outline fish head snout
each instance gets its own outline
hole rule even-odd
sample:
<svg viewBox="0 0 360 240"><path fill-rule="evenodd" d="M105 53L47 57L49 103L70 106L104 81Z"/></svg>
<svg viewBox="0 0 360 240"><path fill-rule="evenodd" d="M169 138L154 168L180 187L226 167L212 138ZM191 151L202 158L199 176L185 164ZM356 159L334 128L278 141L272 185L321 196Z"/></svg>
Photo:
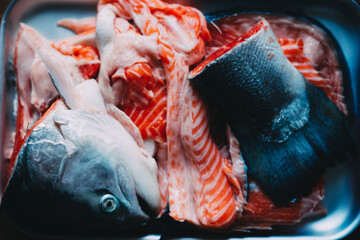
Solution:
<svg viewBox="0 0 360 240"><path fill-rule="evenodd" d="M148 215L144 213L138 202L134 181L133 177L125 165L120 162L116 167L110 156L101 148L88 146L78 150L70 158L61 176L61 180L58 186L59 189L63 188L68 192L74 194L74 200L82 204L86 205L93 214L99 221L115 223L120 225L131 222L142 222L148 220ZM83 141L87 146L91 142Z"/></svg>
<svg viewBox="0 0 360 240"><path fill-rule="evenodd" d="M117 162L118 166L116 169L118 180L119 187L127 200L131 203L131 209L136 212L140 213L141 212L148 217L156 217L158 211L157 207L154 207L151 194L144 193L144 191L141 191L141 185L147 185L146 182L151 182L152 179L142 178L132 175L127 166L121 162ZM152 188L152 185L149 185L151 189L155 189L152 191L156 191L157 189Z"/></svg>
<svg viewBox="0 0 360 240"><path fill-rule="evenodd" d="M133 178L125 166L121 167L121 176L119 177L117 169L101 148L95 147L91 141L84 140L70 153L69 142L55 131L48 131L50 126L46 125L43 129L34 132L22 149L13 174L5 191L2 204L8 218L17 225L33 231L38 226L47 226L54 223L64 231L76 228L81 229L91 226L92 230L120 231L135 228L150 219L144 212L139 205ZM47 141L43 140L46 135Z"/></svg>

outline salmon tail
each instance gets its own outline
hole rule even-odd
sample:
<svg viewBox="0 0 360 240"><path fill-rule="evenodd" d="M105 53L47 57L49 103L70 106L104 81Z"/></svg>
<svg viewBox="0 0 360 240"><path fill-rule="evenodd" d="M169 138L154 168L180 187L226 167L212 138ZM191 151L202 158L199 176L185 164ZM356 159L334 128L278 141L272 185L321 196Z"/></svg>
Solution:
<svg viewBox="0 0 360 240"><path fill-rule="evenodd" d="M349 156L355 154L356 148L354 140L350 133L348 125L344 114L317 88L309 83L307 83L306 89L310 104L310 112L309 121L305 126L295 133L286 141L279 143L261 141L258 137L249 137L248 141L242 141L241 145L242 153L247 164L249 176L255 180L263 189L266 194L273 200L276 205L286 205L293 200L300 200L301 197L309 195L324 172L325 168L332 167L347 160Z"/></svg>
<svg viewBox="0 0 360 240"><path fill-rule="evenodd" d="M195 67L189 75L189 79L194 87L207 99L222 109L226 115L232 130L239 141L244 160L248 168L248 176L256 181L276 205L283 205L309 195L326 168L333 167L342 162L355 152L356 147L349 130L345 116L329 99L321 90L308 82L305 78L291 63L286 57L269 24L265 19L262 19L236 40L227 44L211 54L201 63Z"/></svg>
<svg viewBox="0 0 360 240"><path fill-rule="evenodd" d="M357 151L357 147L348 125L345 115L340 111L338 107L325 96L325 94L311 84L307 82L307 93L311 107L310 112L309 126L307 128L304 132L307 139L312 145L317 154L318 155L322 165L326 167L333 167L338 163L342 163L347 160L349 155L355 155Z"/></svg>

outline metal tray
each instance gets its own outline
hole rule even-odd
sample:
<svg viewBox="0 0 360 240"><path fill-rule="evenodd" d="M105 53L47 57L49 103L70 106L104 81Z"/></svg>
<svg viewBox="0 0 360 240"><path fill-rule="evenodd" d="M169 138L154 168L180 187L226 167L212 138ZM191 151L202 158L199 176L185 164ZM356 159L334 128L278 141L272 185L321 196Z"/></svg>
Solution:
<svg viewBox="0 0 360 240"><path fill-rule="evenodd" d="M12 61L16 36L20 21L33 27L48 39L57 40L72 35L70 31L57 27L56 23L60 18L71 17L79 18L91 16L95 16L97 0L14 0L5 13L1 27L0 50L0 132L1 136L0 153L0 178L1 194L7 177L6 173L7 163L4 157L4 146L9 143L11 133L14 128L14 119L13 115L15 90L15 81ZM273 1L259 0L254 1L240 0L197 0L191 1L179 0L176 2L197 7L205 13L217 11L236 9L243 11L260 11L292 14L297 13L314 18L322 24L332 33L342 49L350 71L350 87L353 97L351 104L353 108L352 126L354 135L359 147L360 137L360 41L360 7L352 0L303 0L285 1L277 0ZM195 234L189 231L179 231L174 235L178 237L216 238L235 237L243 237L250 239L261 237L315 239L338 239L346 236L357 227L360 221L360 154L352 161L335 169L328 170L326 177L325 199L323 203L329 212L326 217L307 219L293 226L275 226L273 231L253 231L249 233L210 233L201 230ZM161 237L155 231L154 234L145 236L142 238L155 239Z"/></svg>

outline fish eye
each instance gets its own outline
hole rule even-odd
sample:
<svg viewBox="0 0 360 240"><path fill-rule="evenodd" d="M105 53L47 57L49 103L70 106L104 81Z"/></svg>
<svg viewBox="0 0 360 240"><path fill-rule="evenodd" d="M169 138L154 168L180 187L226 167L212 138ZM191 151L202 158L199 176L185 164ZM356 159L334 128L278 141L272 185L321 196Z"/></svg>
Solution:
<svg viewBox="0 0 360 240"><path fill-rule="evenodd" d="M105 212L109 213L113 212L117 209L119 204L117 198L114 196L110 194L106 194L101 197L100 202L101 209Z"/></svg>

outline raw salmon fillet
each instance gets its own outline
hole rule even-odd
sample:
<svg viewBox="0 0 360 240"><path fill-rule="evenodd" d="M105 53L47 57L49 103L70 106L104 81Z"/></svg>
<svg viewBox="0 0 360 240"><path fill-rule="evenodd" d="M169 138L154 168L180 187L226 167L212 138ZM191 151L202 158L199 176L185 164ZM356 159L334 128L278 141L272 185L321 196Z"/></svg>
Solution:
<svg viewBox="0 0 360 240"><path fill-rule="evenodd" d="M270 199L268 198L254 181L249 182L250 190L249 195L243 211L243 216L234 223L233 229L243 231L249 229L271 229L271 225L282 224L294 224L300 222L305 217L316 215L326 214L326 208L318 204L324 199L324 178L322 178L311 194L309 196L305 197L299 202L290 203L290 205L286 207L276 207Z"/></svg>
<svg viewBox="0 0 360 240"><path fill-rule="evenodd" d="M163 159L163 146L160 153L159 176L158 177L162 190L163 203L169 202L170 214L176 220L192 222L196 225L222 227L229 226L235 219L238 213L236 207L242 208L242 204L244 200L238 179L232 173L232 161L222 157L216 145L211 139L207 116L207 110L202 101L193 91L187 80L187 75L189 71L189 66L194 64L201 60L204 55L204 41L210 40L205 21L201 13L195 9L174 4L166 4L160 1L119 1L119 5L115 5L120 13L131 17L138 28L145 36L156 36L160 51L160 55L166 76L167 91L166 116L167 124L166 128L167 144L167 165ZM164 188L162 184L169 186Z"/></svg>
<svg viewBox="0 0 360 240"><path fill-rule="evenodd" d="M157 142L166 142L166 98L167 94L164 74L161 66L159 53L157 49L156 38L142 35L134 25L123 19L119 15L123 10L117 9L115 11L111 4L99 2L99 8L100 10L97 19L97 24L101 26L97 30L96 36L100 36L97 40L102 62L99 75L99 82L103 92L108 101L112 102L127 114L139 129L144 139L151 139ZM104 24L111 25L106 28L100 29ZM105 40L103 40L103 36L107 36Z"/></svg>
<svg viewBox="0 0 360 240"><path fill-rule="evenodd" d="M190 170L195 176L189 177L190 184L193 182L193 193L188 194L194 196L195 205L193 211L197 212L198 218L201 224L208 227L225 227L230 225L235 219L242 208L245 198L241 189L240 182L233 172L232 166L232 162L222 156L218 148L212 139L210 133L209 127L208 111L203 102L194 91L188 82L185 86L184 93L184 109L186 114L183 115L183 122L185 123L182 127L184 132L183 137L184 150L185 150L189 166L195 169Z"/></svg>
<svg viewBox="0 0 360 240"><path fill-rule="evenodd" d="M131 119L139 129L144 139L150 138L159 142L166 142L166 106L167 92L165 83L161 82L155 82L151 79L153 78L150 67L146 64L142 63L138 63L126 68L125 72L130 90L128 95L130 100L135 99L133 100L142 103L137 105L133 104L129 104L123 108L125 112ZM144 89L150 90L144 93ZM144 100L144 96L146 96Z"/></svg>

